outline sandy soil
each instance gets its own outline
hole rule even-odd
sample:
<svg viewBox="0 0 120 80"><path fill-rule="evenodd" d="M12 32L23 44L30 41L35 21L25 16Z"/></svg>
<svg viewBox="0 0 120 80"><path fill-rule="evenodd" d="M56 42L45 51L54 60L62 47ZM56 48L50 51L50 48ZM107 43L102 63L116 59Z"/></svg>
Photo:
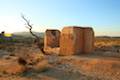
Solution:
<svg viewBox="0 0 120 80"><path fill-rule="evenodd" d="M29 70L19 74L13 75L4 73L0 73L0 80L120 80L120 41L118 40L119 41L106 42L102 40L99 41L96 41L95 46L96 47L94 52L90 54L83 55L65 56L49 55L45 55L45 58L49 61L49 65L47 69L43 71L42 72L38 70L39 71ZM34 51L39 53L39 50L33 47L33 45L20 43L16 43L14 44L8 44L0 45L0 57L4 56L5 55L10 55L16 53L21 54L19 53L24 53L30 52L25 50L25 49Z"/></svg>
<svg viewBox="0 0 120 80"><path fill-rule="evenodd" d="M15 75L1 74L0 76L0 80L120 80L120 59L118 58L105 58L101 57L97 58L92 56L93 57L79 56L72 56L62 57L54 55L50 56L51 55L47 55L46 57L49 61L49 65L50 64L48 69L42 72L36 71L29 71L19 74Z"/></svg>

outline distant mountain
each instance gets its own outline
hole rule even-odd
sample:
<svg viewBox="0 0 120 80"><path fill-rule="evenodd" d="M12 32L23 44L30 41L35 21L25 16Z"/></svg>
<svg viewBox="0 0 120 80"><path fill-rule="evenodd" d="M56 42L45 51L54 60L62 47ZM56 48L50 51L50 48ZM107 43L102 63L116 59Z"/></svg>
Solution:
<svg viewBox="0 0 120 80"><path fill-rule="evenodd" d="M29 33L31 32L17 32L13 33L14 36L18 36L27 37L34 37ZM42 38L44 37L44 33L42 32L43 33L37 32L33 32L33 33Z"/></svg>
<svg viewBox="0 0 120 80"><path fill-rule="evenodd" d="M96 36L96 38L111 38L111 36Z"/></svg>
<svg viewBox="0 0 120 80"><path fill-rule="evenodd" d="M120 38L120 36L94 36L97 38Z"/></svg>

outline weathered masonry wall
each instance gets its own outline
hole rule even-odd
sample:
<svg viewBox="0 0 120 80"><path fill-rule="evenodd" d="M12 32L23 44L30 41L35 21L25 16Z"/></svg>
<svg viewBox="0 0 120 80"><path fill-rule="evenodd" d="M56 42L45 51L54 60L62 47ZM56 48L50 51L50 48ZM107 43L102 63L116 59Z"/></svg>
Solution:
<svg viewBox="0 0 120 80"><path fill-rule="evenodd" d="M84 32L83 33L84 38L83 39L84 44L83 47L83 53L90 53L94 51L94 32L92 28L88 27L84 28L83 29Z"/></svg>
<svg viewBox="0 0 120 80"><path fill-rule="evenodd" d="M88 27L83 27L71 26L67 26L69 27L64 27L61 32L61 34L59 30L46 30L45 34L44 45L44 51L48 54L52 54L56 53L54 54L65 55L81 54L83 54L90 53L94 51L94 32L92 28Z"/></svg>
<svg viewBox="0 0 120 80"><path fill-rule="evenodd" d="M46 54L49 54L58 53L59 45L60 35L60 31L59 30L47 29L45 33L44 42L44 50Z"/></svg>
<svg viewBox="0 0 120 80"><path fill-rule="evenodd" d="M83 33L81 28L77 27L64 27L61 33L60 44L60 55L69 55L81 53L83 48L82 45L83 47Z"/></svg>

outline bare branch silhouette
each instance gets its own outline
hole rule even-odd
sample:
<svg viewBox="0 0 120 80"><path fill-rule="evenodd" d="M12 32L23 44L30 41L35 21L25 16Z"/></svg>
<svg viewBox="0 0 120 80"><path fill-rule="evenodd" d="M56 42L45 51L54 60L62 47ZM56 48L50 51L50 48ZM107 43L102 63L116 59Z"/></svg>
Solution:
<svg viewBox="0 0 120 80"><path fill-rule="evenodd" d="M30 30L28 31L32 34L31 35L35 37L34 43L35 43L42 52L44 52L43 49L42 45L40 43L40 37L33 33L32 30L33 26L30 24L30 20L27 20L24 15L21 15L22 19L25 21L27 26L25 27Z"/></svg>

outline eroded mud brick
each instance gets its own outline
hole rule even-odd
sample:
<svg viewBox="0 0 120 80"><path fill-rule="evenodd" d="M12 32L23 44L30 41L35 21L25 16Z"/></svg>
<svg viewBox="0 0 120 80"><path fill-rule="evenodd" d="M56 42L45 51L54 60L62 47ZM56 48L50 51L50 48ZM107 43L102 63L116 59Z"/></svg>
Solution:
<svg viewBox="0 0 120 80"><path fill-rule="evenodd" d="M53 48L58 48L59 46L60 35L60 31L59 30L47 29L45 33L44 42L44 50L46 54L53 54L54 53L58 54L59 52L60 51L56 51L54 50L58 50L60 49L55 49ZM57 52L58 53L56 53L56 52Z"/></svg>
<svg viewBox="0 0 120 80"><path fill-rule="evenodd" d="M83 29L80 27L71 26L69 27L64 27L62 30L60 38L60 55L67 55L78 54L82 52L83 52Z"/></svg>
<svg viewBox="0 0 120 80"><path fill-rule="evenodd" d="M90 53L94 51L94 33L93 29L89 27L87 27L83 28L84 32L83 30L84 34L83 32L84 39L83 37L84 41L83 39L84 42L83 51L83 53Z"/></svg>
<svg viewBox="0 0 120 80"><path fill-rule="evenodd" d="M60 55L67 55L78 54L82 54L89 53L93 52L94 48L94 32L92 28L88 27L81 27L71 26L69 27L64 27L61 33L60 40Z"/></svg>

